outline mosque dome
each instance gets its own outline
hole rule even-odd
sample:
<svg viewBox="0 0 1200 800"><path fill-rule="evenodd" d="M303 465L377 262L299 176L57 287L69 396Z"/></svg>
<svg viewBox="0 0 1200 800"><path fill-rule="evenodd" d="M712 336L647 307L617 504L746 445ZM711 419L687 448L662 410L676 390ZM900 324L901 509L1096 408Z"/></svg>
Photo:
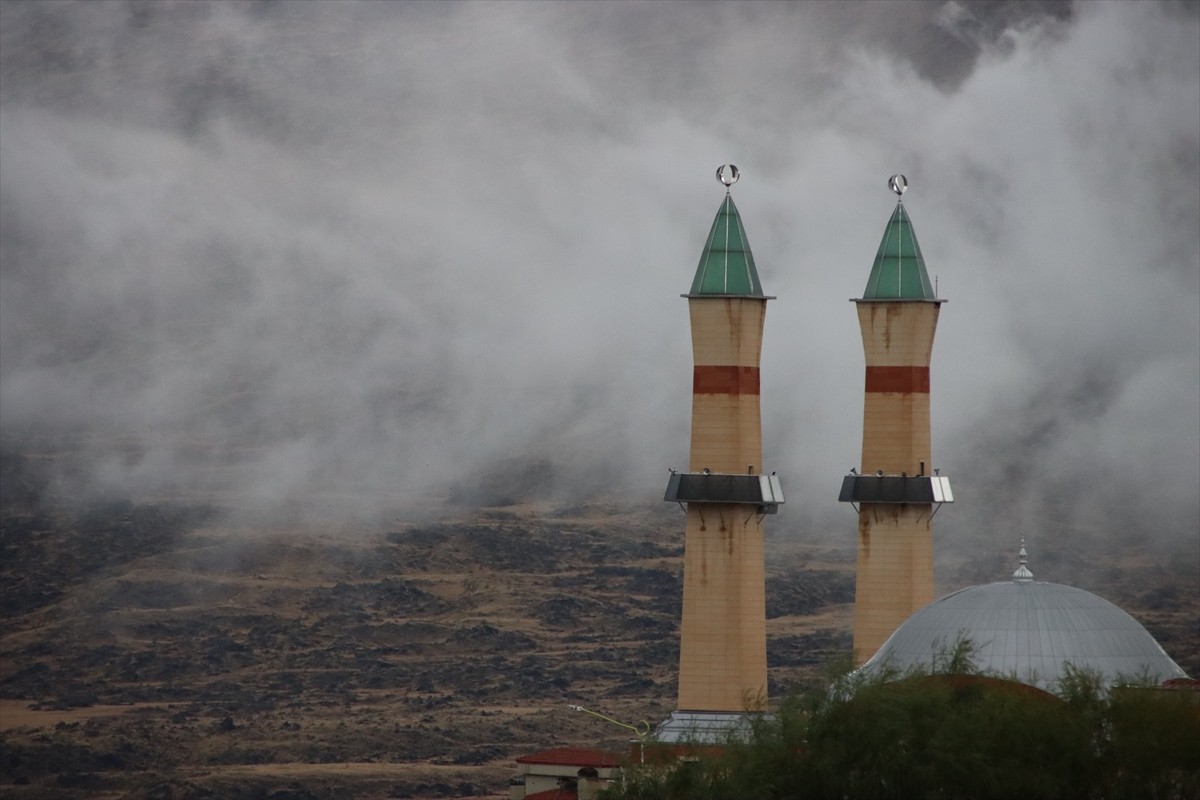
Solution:
<svg viewBox="0 0 1200 800"><path fill-rule="evenodd" d="M1022 563L1011 581L971 587L946 595L915 613L898 628L862 669L868 674L885 666L902 670L918 667L930 668L935 657L946 654L958 641L968 638L975 648L970 655L976 668L986 674L1011 678L1044 689L1052 689L1065 674L1067 665L1099 674L1107 686L1124 680L1162 682L1187 676L1142 625L1119 607L1087 591L1055 583L1035 582L1026 565L1022 546Z"/></svg>

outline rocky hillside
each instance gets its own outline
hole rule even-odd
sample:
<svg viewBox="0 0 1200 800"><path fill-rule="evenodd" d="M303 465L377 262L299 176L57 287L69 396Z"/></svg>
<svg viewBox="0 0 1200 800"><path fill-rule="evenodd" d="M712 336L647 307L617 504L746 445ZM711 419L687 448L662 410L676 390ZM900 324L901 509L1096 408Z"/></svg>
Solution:
<svg viewBox="0 0 1200 800"><path fill-rule="evenodd" d="M283 528L230 526L212 509L156 504L47 502L28 461L9 454L4 460L6 490L0 558L4 612L0 630L0 780L15 797L355 797L466 796L504 792L517 755L560 743L625 748L624 731L566 708L578 703L625 720L659 720L672 708L680 598L681 514L672 507L633 510L602 502L448 510L444 520L411 525ZM828 551L776 563L770 574L772 692L780 695L847 649L852 580L847 553Z"/></svg>
<svg viewBox="0 0 1200 800"><path fill-rule="evenodd" d="M414 522L287 526L230 521L217 509L160 502L84 502L53 494L34 459L9 452L0 461L4 485L0 543L0 794L17 798L292 798L461 797L504 794L519 754L561 744L624 749L623 730L567 708L577 703L625 721L661 720L673 706L681 583L682 515L670 505L634 508L611 501L522 504L508 496L499 507L444 506L440 517ZM815 679L848 652L854 557L848 541L822 544L776 524L768 540L768 642L772 697ZM1110 595L1139 616L1186 670L1200 672L1197 592L1190 568L1148 561L1121 563Z"/></svg>

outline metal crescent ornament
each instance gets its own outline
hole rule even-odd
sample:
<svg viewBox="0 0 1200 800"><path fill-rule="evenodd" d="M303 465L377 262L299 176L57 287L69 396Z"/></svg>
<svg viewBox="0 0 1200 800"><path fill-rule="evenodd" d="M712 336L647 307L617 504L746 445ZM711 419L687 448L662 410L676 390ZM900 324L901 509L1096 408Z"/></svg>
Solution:
<svg viewBox="0 0 1200 800"><path fill-rule="evenodd" d="M906 177L902 174L897 174L890 177L888 183L890 189L899 196L903 195L908 187L908 182Z"/></svg>
<svg viewBox="0 0 1200 800"><path fill-rule="evenodd" d="M719 181L728 188L738 181L740 177L740 170L735 165L729 164L719 166L716 172L716 176Z"/></svg>

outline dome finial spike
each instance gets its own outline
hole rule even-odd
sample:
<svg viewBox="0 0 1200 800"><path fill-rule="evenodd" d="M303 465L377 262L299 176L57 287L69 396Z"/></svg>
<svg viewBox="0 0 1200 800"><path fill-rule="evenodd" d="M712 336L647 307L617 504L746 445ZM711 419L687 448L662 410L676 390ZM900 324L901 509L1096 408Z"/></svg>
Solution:
<svg viewBox="0 0 1200 800"><path fill-rule="evenodd" d="M736 165L726 164L717 168L716 175L717 179L726 187L728 195L731 186L739 180L740 176L740 171Z"/></svg>
<svg viewBox="0 0 1200 800"><path fill-rule="evenodd" d="M890 189L898 196L898 204L902 204L902 196L908 187L907 177L902 174L895 174L889 178L888 184Z"/></svg>
<svg viewBox="0 0 1200 800"><path fill-rule="evenodd" d="M1013 574L1013 578L1014 582L1029 582L1033 580L1033 573L1027 568L1028 556L1025 544L1025 539L1022 535L1020 539L1019 558L1019 564L1018 568Z"/></svg>

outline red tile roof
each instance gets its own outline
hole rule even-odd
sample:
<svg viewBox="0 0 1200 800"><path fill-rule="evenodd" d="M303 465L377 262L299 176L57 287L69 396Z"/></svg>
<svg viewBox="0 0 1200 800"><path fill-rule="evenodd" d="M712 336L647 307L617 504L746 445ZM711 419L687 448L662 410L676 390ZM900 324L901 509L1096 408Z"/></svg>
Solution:
<svg viewBox="0 0 1200 800"><path fill-rule="evenodd" d="M526 795L524 800L577 800L577 792L573 789L554 789Z"/></svg>
<svg viewBox="0 0 1200 800"><path fill-rule="evenodd" d="M516 762L523 764L536 764L601 768L617 767L620 763L620 757L615 753L606 751L583 748L560 747L541 751L516 758Z"/></svg>

